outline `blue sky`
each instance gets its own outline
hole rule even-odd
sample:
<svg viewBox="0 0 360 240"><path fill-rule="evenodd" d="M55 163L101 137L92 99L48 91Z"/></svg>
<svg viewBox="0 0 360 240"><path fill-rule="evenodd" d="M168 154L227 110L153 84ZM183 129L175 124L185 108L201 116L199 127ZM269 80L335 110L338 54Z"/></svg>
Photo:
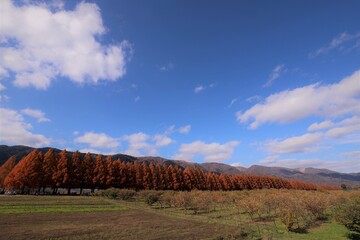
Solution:
<svg viewBox="0 0 360 240"><path fill-rule="evenodd" d="M97 152L105 154L124 153L139 156L154 156L198 162L220 162L247 167L256 164L297 168L308 167L327 168L343 172L360 172L360 30L360 1L152 1L13 1L3 0L0 4L0 143L9 145L50 146L64 149Z"/></svg>

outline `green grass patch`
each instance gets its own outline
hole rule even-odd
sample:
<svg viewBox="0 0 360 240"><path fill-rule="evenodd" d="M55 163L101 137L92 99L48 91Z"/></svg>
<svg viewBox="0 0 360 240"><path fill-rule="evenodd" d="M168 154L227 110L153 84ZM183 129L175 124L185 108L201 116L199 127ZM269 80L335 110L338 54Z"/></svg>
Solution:
<svg viewBox="0 0 360 240"><path fill-rule="evenodd" d="M33 213L50 213L73 212L83 212L106 211L115 211L126 210L126 207L122 205L118 202L96 197L89 197L69 196L65 197L49 196L2 196L0 199L0 214L10 214Z"/></svg>

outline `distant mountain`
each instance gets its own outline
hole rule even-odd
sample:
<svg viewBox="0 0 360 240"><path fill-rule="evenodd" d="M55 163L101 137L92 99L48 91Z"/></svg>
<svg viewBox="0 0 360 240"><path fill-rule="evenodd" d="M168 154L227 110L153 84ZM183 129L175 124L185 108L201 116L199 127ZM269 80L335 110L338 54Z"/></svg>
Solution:
<svg viewBox="0 0 360 240"><path fill-rule="evenodd" d="M221 163L201 163L201 164L179 160L172 160L159 157L153 157L149 156L145 157L138 157L122 154L111 155L113 159L120 159L127 162L132 162L136 160L149 163L152 162L155 164L159 163L162 165L178 165L181 169L190 168L194 168L209 172L233 174L250 174L259 175L276 176L284 178L297 180L316 184L333 185L337 186L344 184L354 186L360 186L360 173L349 173L351 174L341 173L327 169L305 168L299 168L295 169L280 167L269 167L257 165L254 165L248 168L240 167L236 167ZM0 165L12 156L16 156L18 162L35 148L26 146L12 146L0 145ZM45 154L50 148L38 148L38 150ZM62 150L54 149L57 154Z"/></svg>
<svg viewBox="0 0 360 240"><path fill-rule="evenodd" d="M243 173L239 168L235 167L225 164L221 163L216 163L211 162L207 163L202 163L201 165L206 171L211 172L223 173L232 174L241 174Z"/></svg>
<svg viewBox="0 0 360 240"><path fill-rule="evenodd" d="M342 184L350 185L355 186L360 186L360 173L349 173L351 174L341 173L327 169L305 168L301 168L293 169L281 167L270 167L254 165L243 171L246 174L267 175L272 176L276 176L289 179L293 179L301 181L315 183L317 184L334 185L338 186Z"/></svg>

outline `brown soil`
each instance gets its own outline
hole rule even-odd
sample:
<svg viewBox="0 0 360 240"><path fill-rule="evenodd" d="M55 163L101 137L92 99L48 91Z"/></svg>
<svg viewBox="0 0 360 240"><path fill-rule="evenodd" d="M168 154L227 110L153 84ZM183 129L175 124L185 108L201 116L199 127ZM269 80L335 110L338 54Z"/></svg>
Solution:
<svg viewBox="0 0 360 240"><path fill-rule="evenodd" d="M42 213L20 214L10 214L0 215L0 239L85 239L210 239L220 235L226 235L236 230L227 226L202 223L161 215L155 213L143 212L139 210L128 210L124 211L87 212L67 213Z"/></svg>

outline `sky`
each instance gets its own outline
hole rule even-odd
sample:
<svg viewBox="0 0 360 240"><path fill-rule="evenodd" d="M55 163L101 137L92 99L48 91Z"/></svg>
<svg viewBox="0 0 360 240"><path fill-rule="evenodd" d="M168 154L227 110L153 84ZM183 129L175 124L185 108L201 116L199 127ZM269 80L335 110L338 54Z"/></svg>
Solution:
<svg viewBox="0 0 360 240"><path fill-rule="evenodd" d="M123 153L135 156L160 156L164 158L197 162L217 162L246 167L256 164L294 168L325 168L342 172L360 172L360 2L356 0L311 1L207 0L176 0L38 1L18 1L0 0L0 144L47 147L105 154Z"/></svg>

